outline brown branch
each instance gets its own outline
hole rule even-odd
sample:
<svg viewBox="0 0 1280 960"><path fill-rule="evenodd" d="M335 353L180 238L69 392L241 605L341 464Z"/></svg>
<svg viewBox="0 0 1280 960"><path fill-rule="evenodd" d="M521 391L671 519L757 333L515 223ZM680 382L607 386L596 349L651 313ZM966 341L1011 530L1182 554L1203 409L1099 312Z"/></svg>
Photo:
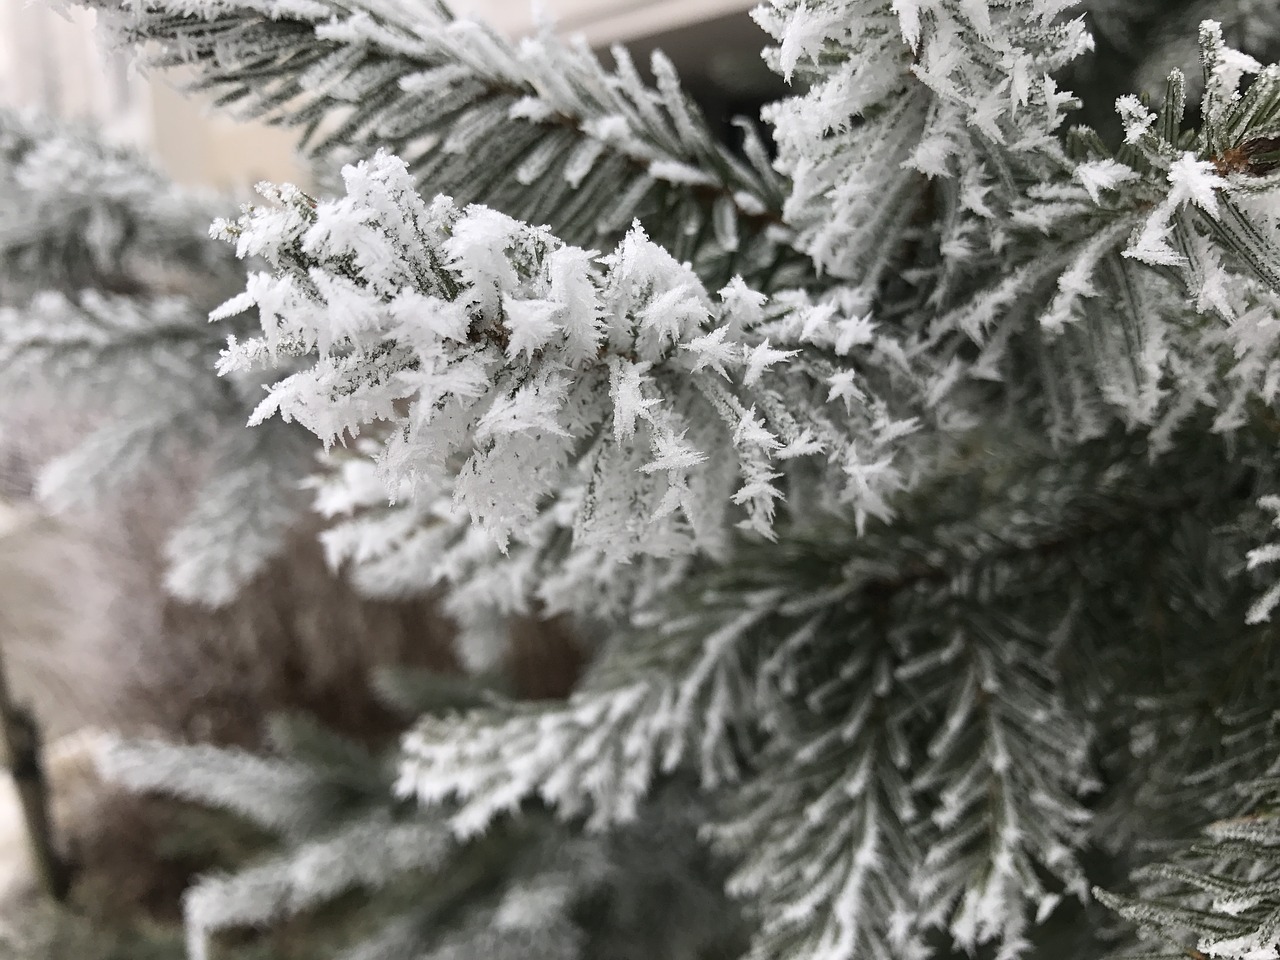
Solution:
<svg viewBox="0 0 1280 960"><path fill-rule="evenodd" d="M0 657L0 729L5 747L7 763L21 804L34 866L41 890L54 901L64 901L68 892L69 874L66 863L56 850L49 807L49 791L43 767L38 723L30 710L13 702L5 671L4 662Z"/></svg>

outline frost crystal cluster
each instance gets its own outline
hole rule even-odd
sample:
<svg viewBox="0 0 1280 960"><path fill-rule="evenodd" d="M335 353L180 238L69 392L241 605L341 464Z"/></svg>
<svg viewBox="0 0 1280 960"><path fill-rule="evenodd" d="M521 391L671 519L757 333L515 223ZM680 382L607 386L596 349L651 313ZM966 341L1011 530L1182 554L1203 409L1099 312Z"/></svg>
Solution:
<svg viewBox="0 0 1280 960"><path fill-rule="evenodd" d="M250 275L246 291L214 312L215 319L256 307L263 336L229 345L219 365L224 374L268 366L303 366L272 386L250 422L276 415L304 425L328 445L364 433L380 440L379 467L391 490L408 501L431 503L445 493L505 552L548 511L573 544L560 576L538 586L545 600L627 575L624 566L638 557L725 556L734 524L771 539L788 463L813 458L815 480L859 517L887 515L889 499L906 483L899 446L918 427L913 417L896 419L851 362L898 364L897 378L910 382L911 367L901 345L879 335L865 317L848 317L797 292L773 302L736 277L715 294L635 224L608 255L583 250L489 208L420 199L401 161L381 154L344 171L347 196L320 204L289 188L278 193L279 207L253 209L237 222L218 227L243 256L261 256L275 271Z"/></svg>
<svg viewBox="0 0 1280 960"><path fill-rule="evenodd" d="M374 596L434 595L458 625L457 657L475 675L399 701L420 715L388 760L294 738L272 759L144 742L113 747L105 769L127 785L225 806L282 835L282 852L240 873L204 879L186 899L194 957L220 929L276 923L358 888L375 916L339 957L748 957L754 960L912 960L953 955L1084 956L1139 950L1138 934L1164 937L1172 956L1273 957L1277 948L1280 661L1275 636L1280 376L1280 66L1280 14L1251 0L769 0L754 12L786 96L746 122L726 141L702 117L661 54L645 76L619 48L609 61L548 31L515 43L434 3L355 0L91 0L110 33L246 114L300 127L332 190L261 184L262 201L215 223L206 273L222 277L208 327L187 325L190 291L160 303L38 297L5 312L0 374L106 388L89 356L124 363L113 398L150 390L148 405L122 403L108 425L141 440L100 444L52 471L64 490L122 455L143 464L166 418L211 413L228 458L172 546L174 587L216 601L252 577L299 516L289 499L310 488L330 562ZM568 698L524 703L499 690L512 623L571 623L590 656ZM646 926L664 888L702 905ZM121 201L149 217L160 187ZM646 830L673 838L671 851L644 850ZM181 388L155 395L148 363Z"/></svg>

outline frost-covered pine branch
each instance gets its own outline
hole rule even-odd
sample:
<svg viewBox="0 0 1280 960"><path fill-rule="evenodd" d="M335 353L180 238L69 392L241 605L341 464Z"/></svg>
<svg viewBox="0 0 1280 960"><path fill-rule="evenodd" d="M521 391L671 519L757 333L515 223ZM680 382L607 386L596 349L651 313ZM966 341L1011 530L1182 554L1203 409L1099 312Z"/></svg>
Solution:
<svg viewBox="0 0 1280 960"><path fill-rule="evenodd" d="M1153 892L1141 897L1124 896L1098 889L1097 897L1152 938L1166 942L1166 955L1181 956L1190 954L1239 960L1260 960L1274 955L1280 943L1280 875L1275 867L1280 840L1275 799L1277 763L1272 759L1267 776L1233 785L1243 801L1253 800L1246 812L1208 824L1199 840L1189 844L1174 859L1146 866L1136 877ZM1277 716L1264 717L1273 735Z"/></svg>
<svg viewBox="0 0 1280 960"><path fill-rule="evenodd" d="M960 378L1000 382L1017 402L1048 407L1054 431L1078 440L1098 436L1114 418L1154 431L1157 443L1206 401L1220 409L1219 429L1232 430L1251 396L1269 397L1272 349L1267 318L1276 294L1273 212L1264 197L1273 187L1269 154L1278 95L1273 70L1224 46L1218 27L1207 23L1200 41L1207 78L1197 130L1186 128L1184 81L1171 76L1160 116L1129 95L1118 102L1127 140L1115 154L1086 128L1060 133L1076 98L1059 90L1051 74L1090 46L1081 22L1054 19L1067 4L1009 4L984 13L961 4L890 5L848 2L816 8L780 2L761 9L760 20L782 43L770 56L780 71L803 78L810 89L771 108L780 148L779 164L794 180L785 215L819 266L849 280L871 306L871 316L922 331L942 357L978 354L962 362ZM1221 377L1215 358L1228 348L1237 358L1229 376ZM1241 80L1257 73L1244 93Z"/></svg>
<svg viewBox="0 0 1280 960"><path fill-rule="evenodd" d="M183 895L191 960L214 956L218 935L234 929L262 927L327 909L341 895L364 894L372 904L360 924L315 947L343 960L422 956L474 960L535 955L562 960L607 956L628 960L657 955L694 960L706 949L733 941L740 924L721 891L718 869L698 847L695 836L697 801L678 785L673 785L646 810L642 823L604 836L576 837L547 817L535 817L470 843L458 841L438 813L404 807L390 792L393 763L302 718L275 719L276 756L256 757L239 751L147 741L113 741L103 748L99 766L109 780L139 791L167 794L231 811L282 836L280 849L232 869L201 876Z"/></svg>
<svg viewBox="0 0 1280 960"><path fill-rule="evenodd" d="M263 336L230 344L219 365L224 374L292 364L300 369L273 385L251 422L277 414L307 427L328 445L371 430L381 440L380 471L399 497L425 505L446 494L491 536L500 550L540 530L539 517L550 513L573 545L565 564L582 577L620 576L634 558L723 554L735 523L768 538L789 463L810 459L860 518L887 516L893 493L912 482L910 438L930 404L904 346L833 302L794 293L772 301L735 279L716 294L636 226L607 257L565 244L549 232L479 206L460 210L448 199L421 200L402 162L383 155L345 170L347 197L320 203L287 186L273 194L274 206L254 209L221 229L243 255L263 256L274 272L251 274L246 291L214 312L222 318L256 307Z"/></svg>
<svg viewBox="0 0 1280 960"><path fill-rule="evenodd" d="M1147 500L1152 468L1108 443L1091 451L1105 473L1043 465L1000 495L976 481L965 490L922 490L915 519L937 512L936 526L894 525L858 536L854 530L787 531L776 544L736 551L735 566L656 606L653 625L613 638L585 683L566 704L499 706L424 720L406 739L400 787L428 804L446 804L456 834L470 837L536 796L564 814L601 826L635 816L654 777L688 768L726 807L707 835L740 864L729 886L760 912L761 924L753 956L840 957L918 953L930 927L943 927L962 946L997 941L1012 953L1024 949L1034 920L1043 920L1064 895L1084 896L1080 852L1094 839L1085 800L1102 785L1091 769L1092 727L1127 725L1128 715L1109 704L1063 698L1066 689L1106 698L1128 662L1123 656L1074 659L1063 645L1094 649L1151 602L1142 591L1101 602L1095 592L1151 570L1149 551L1173 530L1190 525L1204 537L1216 522L1202 511L1227 487L1235 489L1232 510L1250 507L1231 464L1215 475L1212 454L1190 458L1177 478L1163 474L1178 494L1154 505ZM1204 560L1194 535L1166 560L1183 577ZM1186 643L1194 644L1199 627L1188 621Z"/></svg>
<svg viewBox="0 0 1280 960"><path fill-rule="evenodd" d="M365 2L225 0L175 3L95 1L115 37L144 47L146 63L162 67L195 66L195 84L241 115L303 127L309 153L342 161L365 159L384 146L404 159L415 176L463 204L477 201L534 224L549 223L558 235L585 246L612 242L637 218L678 257L698 261L728 278L735 272L777 277L796 261L779 214L784 188L752 126L741 127L748 148L740 154L722 145L681 88L671 62L659 52L650 64L655 80L646 82L623 46L611 51L615 66L607 70L583 43L563 41L548 29L514 43L480 22L457 17L439 0L417 5L391 0ZM477 176L474 158L486 157L486 172Z"/></svg>
<svg viewBox="0 0 1280 960"><path fill-rule="evenodd" d="M932 0L893 4L876 0L842 0L815 5L789 0L773 0L757 9L755 18L780 44L768 52L769 63L789 81L802 80L807 91L769 108L765 116L775 125L779 168L792 180L784 217L799 230L802 243L820 268L873 287L893 261L886 256L911 220L910 211L931 197L926 178L960 176L958 185L963 194L950 199L956 215L983 213L983 180L1024 155L1053 157L1060 149L1054 134L1074 98L1058 90L1049 75L1088 48L1090 40L1081 20L1057 21L1057 15L1074 4L1057 0L1029 0L993 5Z"/></svg>
<svg viewBox="0 0 1280 960"><path fill-rule="evenodd" d="M1180 0L1157 8L1149 4L1109 0L1092 0L1083 4L1098 46L1073 81L1087 84L1099 71L1122 74L1128 92L1158 98L1171 70L1178 69L1187 74L1188 82L1198 95L1201 81L1197 67L1198 51L1196 35L1199 24L1209 19L1220 23L1228 45L1247 52L1264 63L1274 61L1280 56L1280 22L1274 5L1256 0ZM1089 116L1091 126L1102 118ZM1115 127L1108 127L1108 134L1115 132Z"/></svg>

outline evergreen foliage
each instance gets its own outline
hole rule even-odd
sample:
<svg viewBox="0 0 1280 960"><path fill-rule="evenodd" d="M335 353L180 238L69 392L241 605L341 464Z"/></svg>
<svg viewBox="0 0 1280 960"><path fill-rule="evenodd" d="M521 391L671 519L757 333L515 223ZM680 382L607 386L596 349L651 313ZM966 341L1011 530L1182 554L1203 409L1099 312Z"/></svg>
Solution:
<svg viewBox="0 0 1280 960"><path fill-rule="evenodd" d="M696 841L700 801L675 784L657 797L637 823L606 836L576 836L543 813L533 813L473 842L459 842L440 813L397 800L392 790L398 751L382 757L301 717L277 717L270 728L277 754L266 758L231 750L141 741L111 743L104 753L102 771L116 782L136 790L156 790L224 808L281 837L283 850L236 872L206 875L183 895L190 958L214 957L212 936L222 930L279 923L322 905L345 921L330 925L326 954L350 960L408 956L442 958L611 956L620 960L656 956L695 960L732 946L742 926L722 892L723 880ZM345 894L347 905L332 903Z"/></svg>
<svg viewBox="0 0 1280 960"><path fill-rule="evenodd" d="M704 274L776 273L791 261L780 210L786 189L752 128L742 128L749 148L739 154L719 143L682 90L670 61L658 53L650 64L657 83L647 84L623 47L612 50L615 67L607 70L584 44L562 41L548 31L514 44L483 24L455 17L440 0L417 4L394 0L367 3L230 1L206 4L100 4L108 30L125 43L148 43L147 62L156 66L197 65L195 89L208 90L239 115L299 126L311 153L341 161L366 158L383 146L403 158L413 174L463 204L477 200L530 224L548 223L569 242L593 244L624 231L637 216L679 259L697 259ZM486 171L477 175L475 157L487 157Z"/></svg>
<svg viewBox="0 0 1280 960"><path fill-rule="evenodd" d="M1277 930L1280 926L1280 902L1278 898L1275 776L1240 784L1237 793L1253 803L1248 813L1216 821L1205 828L1203 839L1187 844L1174 859L1145 866L1136 876L1149 888L1145 898L1126 897L1099 890L1098 897L1117 912L1167 942L1166 956L1204 955L1255 959L1274 955ZM1260 720L1274 737L1274 716Z"/></svg>
<svg viewBox="0 0 1280 960"><path fill-rule="evenodd" d="M189 321L194 301L40 297L4 314L0 369L89 391L111 357L129 365L108 427L118 435L56 468L49 495L149 460L180 418L215 420L226 452L173 552L175 590L228 597L293 520L283 501L307 475L331 560L375 595L439 592L459 626L459 660L482 675L501 663L504 625L511 616L569 616L595 644L589 670L566 700L527 702L428 683L421 716L387 759L308 730L284 736L280 758L151 743L119 744L104 763L121 783L227 807L283 835L281 853L236 873L203 879L185 901L194 957L220 929L273 922L361 889L369 918L390 902L400 918L334 949L345 957L704 957L737 949L755 960L919 959L958 951L1055 956L1133 947L1100 904L1198 954L1258 960L1280 944L1274 831L1280 664L1274 651L1277 397L1280 390L1280 66L1265 66L1278 18L1248 2L1176 3L1164 19L1139 2L1077 7L1067 0L769 0L755 14L776 45L764 55L796 92L765 109L777 156L747 135L737 149L717 144L661 58L648 85L619 51L613 69L547 33L514 45L443 10L364 0L94 0L112 30L158 66L194 65L198 84L249 114L302 126L321 161L348 160L336 198L263 184L264 202L214 227L248 265L201 268L235 278L209 329ZM1200 81L1175 68L1149 90L1150 59L1119 54L1187 19L1199 24ZM702 905L653 925L636 921L662 899ZM1066 127L1075 110L1097 119L1115 103L1114 124ZM125 204L148 224L156 186Z"/></svg>
<svg viewBox="0 0 1280 960"><path fill-rule="evenodd" d="M260 385L209 375L226 334L207 325L208 310L244 283L244 269L227 250L208 240L208 224L220 201L179 189L129 151L103 144L88 134L11 112L0 117L0 201L6 214L0 232L0 392L12 400L0 414L0 423L19 430L25 417L54 407L90 428L81 440L44 468L37 483L40 496L52 510L71 510L122 490L178 454L208 451L207 485L187 525L174 532L168 586L177 597L214 604L226 603L278 552L307 507L297 488L311 468L311 454L299 431L276 427L254 437L241 429Z"/></svg>

